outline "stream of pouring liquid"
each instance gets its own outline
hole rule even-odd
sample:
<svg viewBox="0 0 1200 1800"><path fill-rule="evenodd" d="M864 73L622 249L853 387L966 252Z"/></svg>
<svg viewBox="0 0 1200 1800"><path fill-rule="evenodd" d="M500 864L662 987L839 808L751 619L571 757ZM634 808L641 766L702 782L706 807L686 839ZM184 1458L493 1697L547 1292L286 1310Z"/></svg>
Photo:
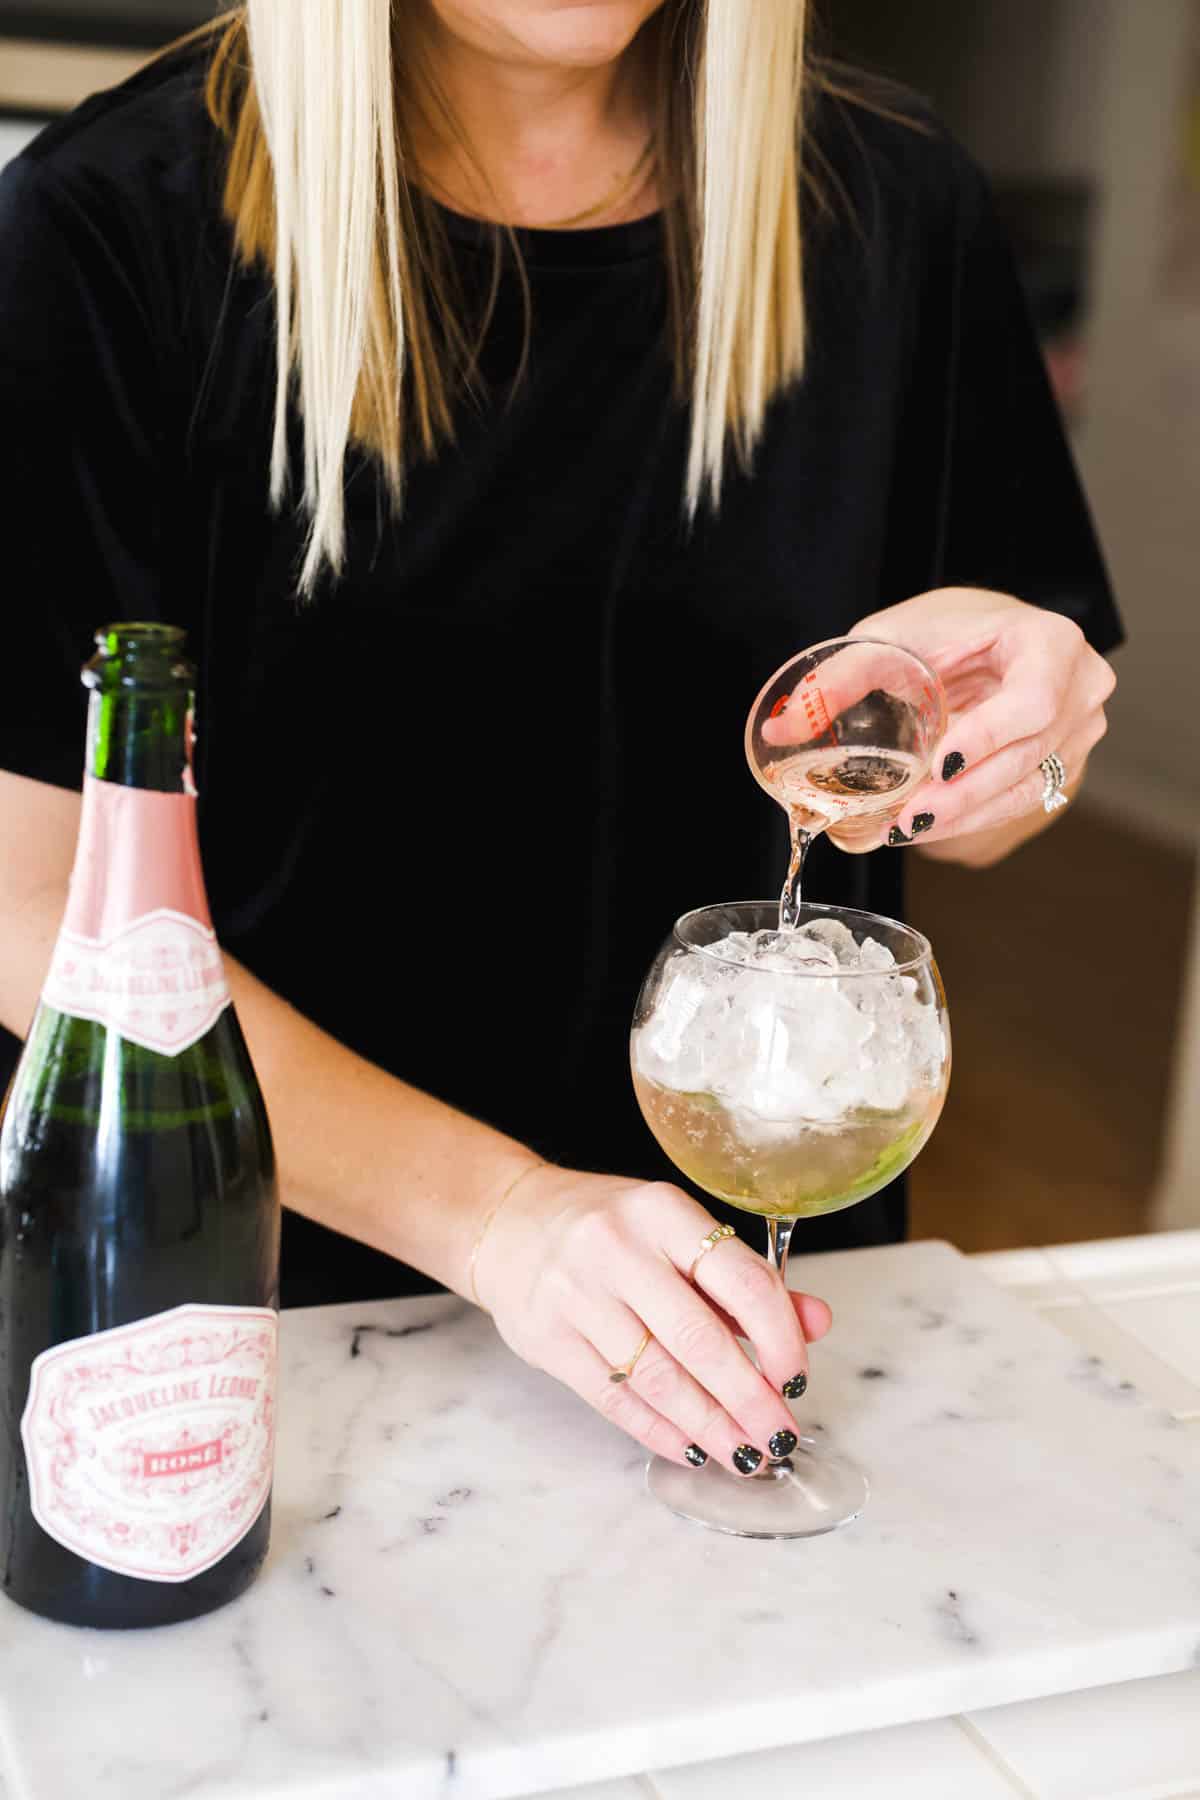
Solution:
<svg viewBox="0 0 1200 1800"><path fill-rule="evenodd" d="M789 865L780 900L779 930L795 929L801 917L803 868L813 838L826 829L856 818L871 821L873 830L881 819L895 818L923 774L923 764L906 751L836 746L802 750L769 766L764 774L772 792L788 814L791 851Z"/></svg>
<svg viewBox="0 0 1200 1800"><path fill-rule="evenodd" d="M802 883L804 863L813 838L824 826L824 820L814 829L804 822L805 809L789 807L789 823L791 855L780 899L779 912L779 931L795 929L800 921L802 902Z"/></svg>

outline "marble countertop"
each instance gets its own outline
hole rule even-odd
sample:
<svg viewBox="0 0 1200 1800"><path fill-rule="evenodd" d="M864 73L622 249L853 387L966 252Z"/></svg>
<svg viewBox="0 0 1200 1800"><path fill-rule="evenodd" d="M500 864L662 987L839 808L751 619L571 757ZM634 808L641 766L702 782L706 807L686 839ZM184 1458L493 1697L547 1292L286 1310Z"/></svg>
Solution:
<svg viewBox="0 0 1200 1800"><path fill-rule="evenodd" d="M831 1537L783 1545L728 1539L683 1524L648 1499L635 1450L561 1389L511 1358L480 1314L445 1297L285 1314L283 1400L273 1553L255 1590L220 1614L163 1632L107 1635L72 1631L6 1608L0 1618L0 1724L10 1800L260 1800L519 1796L567 1789L583 1800L710 1800L781 1783L803 1795L1039 1796L1043 1800L1200 1793L1200 1232L966 1261L943 1245L914 1245L804 1261L805 1283L832 1300L838 1329L817 1351L804 1416L869 1467L875 1491L861 1520Z"/></svg>

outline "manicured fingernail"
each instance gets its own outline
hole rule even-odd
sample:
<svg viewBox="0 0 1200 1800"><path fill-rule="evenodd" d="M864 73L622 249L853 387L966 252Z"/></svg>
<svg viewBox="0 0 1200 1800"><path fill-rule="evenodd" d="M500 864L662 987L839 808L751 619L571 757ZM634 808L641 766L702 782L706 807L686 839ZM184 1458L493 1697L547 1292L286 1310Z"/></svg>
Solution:
<svg viewBox="0 0 1200 1800"><path fill-rule="evenodd" d="M943 761L941 773L943 781L950 781L960 774L966 766L966 759L961 752L955 751L947 754Z"/></svg>
<svg viewBox="0 0 1200 1800"><path fill-rule="evenodd" d="M911 822L911 828L913 836L926 832L935 824L935 815L929 812L922 812L914 816Z"/></svg>
<svg viewBox="0 0 1200 1800"><path fill-rule="evenodd" d="M808 1383L808 1375L802 1371L785 1382L782 1388L782 1395L788 1399L799 1399L803 1397L807 1389Z"/></svg>
<svg viewBox="0 0 1200 1800"><path fill-rule="evenodd" d="M887 842L890 846L896 846L911 842L910 838L904 834L898 826L892 826L888 833Z"/></svg>
<svg viewBox="0 0 1200 1800"><path fill-rule="evenodd" d="M704 1466L708 1459L707 1453L698 1445L690 1444L684 1451L685 1458L692 1466L698 1468Z"/></svg>
<svg viewBox="0 0 1200 1800"><path fill-rule="evenodd" d="M742 1475L751 1475L755 1473L763 1461L763 1453L752 1446L742 1444L732 1454L732 1462L735 1469Z"/></svg>
<svg viewBox="0 0 1200 1800"><path fill-rule="evenodd" d="M796 1447L798 1442L797 1434L787 1429L776 1432L770 1439L768 1445L769 1452L773 1458L787 1458Z"/></svg>

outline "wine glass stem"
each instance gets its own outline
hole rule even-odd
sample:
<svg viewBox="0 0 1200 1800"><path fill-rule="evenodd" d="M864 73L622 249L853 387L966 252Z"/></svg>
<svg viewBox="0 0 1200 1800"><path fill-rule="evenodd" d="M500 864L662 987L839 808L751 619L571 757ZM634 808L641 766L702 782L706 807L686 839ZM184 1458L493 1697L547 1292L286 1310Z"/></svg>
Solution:
<svg viewBox="0 0 1200 1800"><path fill-rule="evenodd" d="M796 1222L795 1218L786 1218L767 1217L768 1241L768 1256L782 1278L786 1281L786 1268L791 1238Z"/></svg>
<svg viewBox="0 0 1200 1800"><path fill-rule="evenodd" d="M791 1237L796 1222L794 1218L767 1217L768 1241L768 1257L786 1283L786 1269ZM788 1457L770 1459L759 1473L759 1479L779 1479L782 1471L790 1471L792 1466Z"/></svg>

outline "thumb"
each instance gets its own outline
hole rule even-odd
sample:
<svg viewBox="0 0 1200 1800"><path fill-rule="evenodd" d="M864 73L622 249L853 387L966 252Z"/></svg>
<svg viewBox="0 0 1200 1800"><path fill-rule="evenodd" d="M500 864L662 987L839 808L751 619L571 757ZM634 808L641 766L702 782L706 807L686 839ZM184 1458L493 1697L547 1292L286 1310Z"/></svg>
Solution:
<svg viewBox="0 0 1200 1800"><path fill-rule="evenodd" d="M827 1303L817 1297L801 1293L794 1293L790 1296L807 1343L817 1341L828 1333L832 1324L832 1312Z"/></svg>

